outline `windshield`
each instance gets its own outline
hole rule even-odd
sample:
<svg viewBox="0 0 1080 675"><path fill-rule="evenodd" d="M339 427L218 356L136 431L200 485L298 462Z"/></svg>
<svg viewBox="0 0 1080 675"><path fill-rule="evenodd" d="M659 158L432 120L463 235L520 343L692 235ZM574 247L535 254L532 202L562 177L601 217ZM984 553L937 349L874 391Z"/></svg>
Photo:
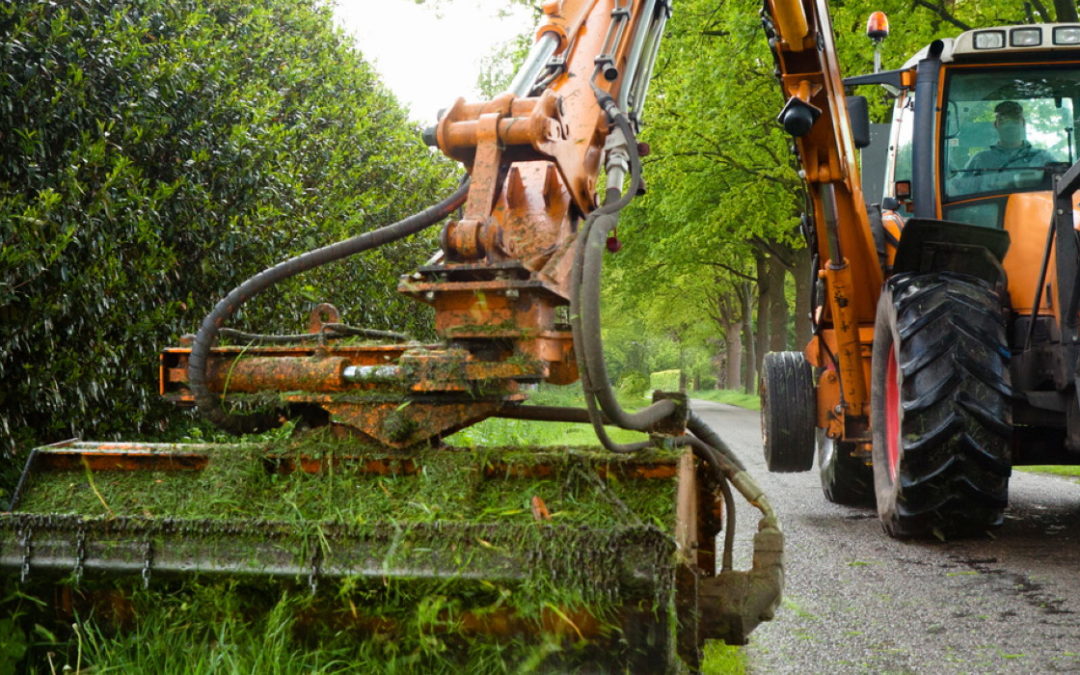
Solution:
<svg viewBox="0 0 1080 675"><path fill-rule="evenodd" d="M1080 96L1080 67L1067 67L972 69L954 70L948 80L946 89L945 128L941 158L945 173L945 197L947 201L974 196L1049 189L1051 178L1047 166L1057 162L1072 164L1076 155L1074 132L1075 113Z"/></svg>

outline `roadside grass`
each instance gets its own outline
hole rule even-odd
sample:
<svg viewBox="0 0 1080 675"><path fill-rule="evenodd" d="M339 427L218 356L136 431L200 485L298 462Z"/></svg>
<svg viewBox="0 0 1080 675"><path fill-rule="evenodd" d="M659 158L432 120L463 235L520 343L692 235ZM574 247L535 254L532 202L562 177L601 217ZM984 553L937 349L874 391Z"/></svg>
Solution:
<svg viewBox="0 0 1080 675"><path fill-rule="evenodd" d="M689 394L691 398L695 398L718 402L753 410L760 410L760 397L756 394L747 394L740 391L711 389L713 390L704 390L694 391Z"/></svg>
<svg viewBox="0 0 1080 675"><path fill-rule="evenodd" d="M534 446L555 445L599 445L594 432L590 424L533 421L495 418L491 418L462 430L444 440L447 445L463 447L522 445ZM528 404L551 406L585 408L584 397L579 386L542 387L529 393ZM645 434L607 426L609 435L615 442L624 443L648 440ZM635 397L620 396L619 401L624 408L631 411L646 406L647 400Z"/></svg>
<svg viewBox="0 0 1080 675"><path fill-rule="evenodd" d="M741 647L729 645L717 640L710 640L705 643L703 660L701 666L701 672L705 675L744 675L747 671L745 653Z"/></svg>
<svg viewBox="0 0 1080 675"><path fill-rule="evenodd" d="M1032 473L1040 473L1072 478L1080 480L1080 466L1060 465L1031 465L1029 466L1015 466L1014 469Z"/></svg>

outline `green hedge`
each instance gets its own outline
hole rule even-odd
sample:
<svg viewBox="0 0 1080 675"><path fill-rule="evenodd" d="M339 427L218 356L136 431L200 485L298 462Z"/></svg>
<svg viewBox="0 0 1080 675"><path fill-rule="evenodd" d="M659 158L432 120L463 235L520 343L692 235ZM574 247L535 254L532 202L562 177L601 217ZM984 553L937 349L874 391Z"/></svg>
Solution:
<svg viewBox="0 0 1080 675"><path fill-rule="evenodd" d="M658 371L650 374L650 390L655 391L657 390L667 392L676 392L680 390L680 369L671 369L673 370Z"/></svg>
<svg viewBox="0 0 1080 675"><path fill-rule="evenodd" d="M441 198L451 189L456 169L424 147L399 105L332 22L330 10L317 0L96 0L92 2L20 2L0 4L0 383L0 467L16 448L75 435L98 438L165 429L171 417L156 396L157 352L197 326L214 303L238 282L280 259L398 219ZM236 327L295 332L307 323L303 317L315 301L332 300L350 323L423 332L427 308L395 295L396 275L421 262L434 246L430 237L319 270L262 296L236 318Z"/></svg>

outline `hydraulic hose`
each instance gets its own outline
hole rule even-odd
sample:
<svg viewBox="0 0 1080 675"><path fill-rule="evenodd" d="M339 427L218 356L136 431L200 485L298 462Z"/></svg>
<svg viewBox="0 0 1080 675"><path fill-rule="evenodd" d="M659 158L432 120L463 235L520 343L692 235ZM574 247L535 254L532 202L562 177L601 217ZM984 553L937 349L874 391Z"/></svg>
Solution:
<svg viewBox="0 0 1080 675"><path fill-rule="evenodd" d="M766 497L749 475L743 465L713 430L698 416L691 412L687 428L691 433L671 439L672 447L689 446L697 456L715 473L725 505L724 545L722 556L722 571L730 571L733 567L733 554L736 525L736 509L732 489L732 485L754 506L762 512L762 524L768 525L775 521L775 514ZM603 428L603 424L612 424L593 405L587 410L567 407L522 405L505 408L495 415L499 417L542 421L588 423L592 422L599 438L604 446L617 452L637 452L652 445L650 441L624 445L613 444ZM591 402L591 397L586 397L586 402Z"/></svg>
<svg viewBox="0 0 1080 675"><path fill-rule="evenodd" d="M629 188L622 194L614 188L608 191L603 205L589 215L579 235L582 239L578 249L572 276L570 318L580 373L587 403L591 411L595 401L606 416L617 426L637 430L647 430L675 411L675 403L667 400L658 402L635 413L627 413L618 402L607 376L600 327L599 291L601 270L607 234L618 222L618 213L636 194L641 182L640 159L633 130L625 114L618 110L611 96L594 87L601 104L626 138L630 160L631 176ZM615 452L634 452L639 444L620 446L610 442L599 421L593 421L601 443Z"/></svg>
<svg viewBox="0 0 1080 675"><path fill-rule="evenodd" d="M688 417L687 424L687 429L693 434L718 452L729 461L740 471L746 471L746 467L741 461L712 428L707 425L701 417L691 410Z"/></svg>
<svg viewBox="0 0 1080 675"><path fill-rule="evenodd" d="M607 235L617 224L619 211L636 195L641 184L640 159L634 134L627 116L619 110L611 97L594 85L594 90L601 105L626 138L631 176L629 189L623 194L616 188L609 188L603 205L589 215L579 233L580 241L571 278L570 320L588 416L602 445L614 453L638 452L652 443L617 444L613 442L604 428L605 423L644 432L675 412L675 402L665 399L635 413L626 413L618 402L607 374L600 329L600 285L604 251ZM775 513L764 494L747 472L744 465L716 433L696 413L690 412L687 423L689 433L670 439L672 446L690 446L697 457L709 467L717 478L725 505L726 519L722 565L724 571L732 570L735 526L735 507L732 487L762 514L758 530L777 527ZM758 544L755 538L755 562Z"/></svg>
<svg viewBox="0 0 1080 675"><path fill-rule="evenodd" d="M465 180L454 193L436 204L395 223L299 255L264 270L240 284L222 299L204 319L193 342L188 365L189 386L201 414L221 428L234 434L255 433L278 426L277 414L233 415L222 409L217 398L208 388L206 368L208 356L223 325L243 303L273 285L305 271L390 243L419 232L442 220L465 202L469 182Z"/></svg>

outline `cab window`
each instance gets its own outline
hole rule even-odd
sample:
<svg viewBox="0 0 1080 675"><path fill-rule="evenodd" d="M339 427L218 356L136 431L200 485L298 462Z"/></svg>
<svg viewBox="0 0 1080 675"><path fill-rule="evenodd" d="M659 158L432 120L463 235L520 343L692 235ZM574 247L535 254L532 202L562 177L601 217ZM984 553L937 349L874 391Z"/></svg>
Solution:
<svg viewBox="0 0 1080 675"><path fill-rule="evenodd" d="M981 70L977 69L958 70L948 75L944 110L944 131L939 155L943 172L944 202L1018 192L1050 189L1055 163L1072 163L1076 153L1074 126L1077 96L1080 91L1080 69L1072 67Z"/></svg>

